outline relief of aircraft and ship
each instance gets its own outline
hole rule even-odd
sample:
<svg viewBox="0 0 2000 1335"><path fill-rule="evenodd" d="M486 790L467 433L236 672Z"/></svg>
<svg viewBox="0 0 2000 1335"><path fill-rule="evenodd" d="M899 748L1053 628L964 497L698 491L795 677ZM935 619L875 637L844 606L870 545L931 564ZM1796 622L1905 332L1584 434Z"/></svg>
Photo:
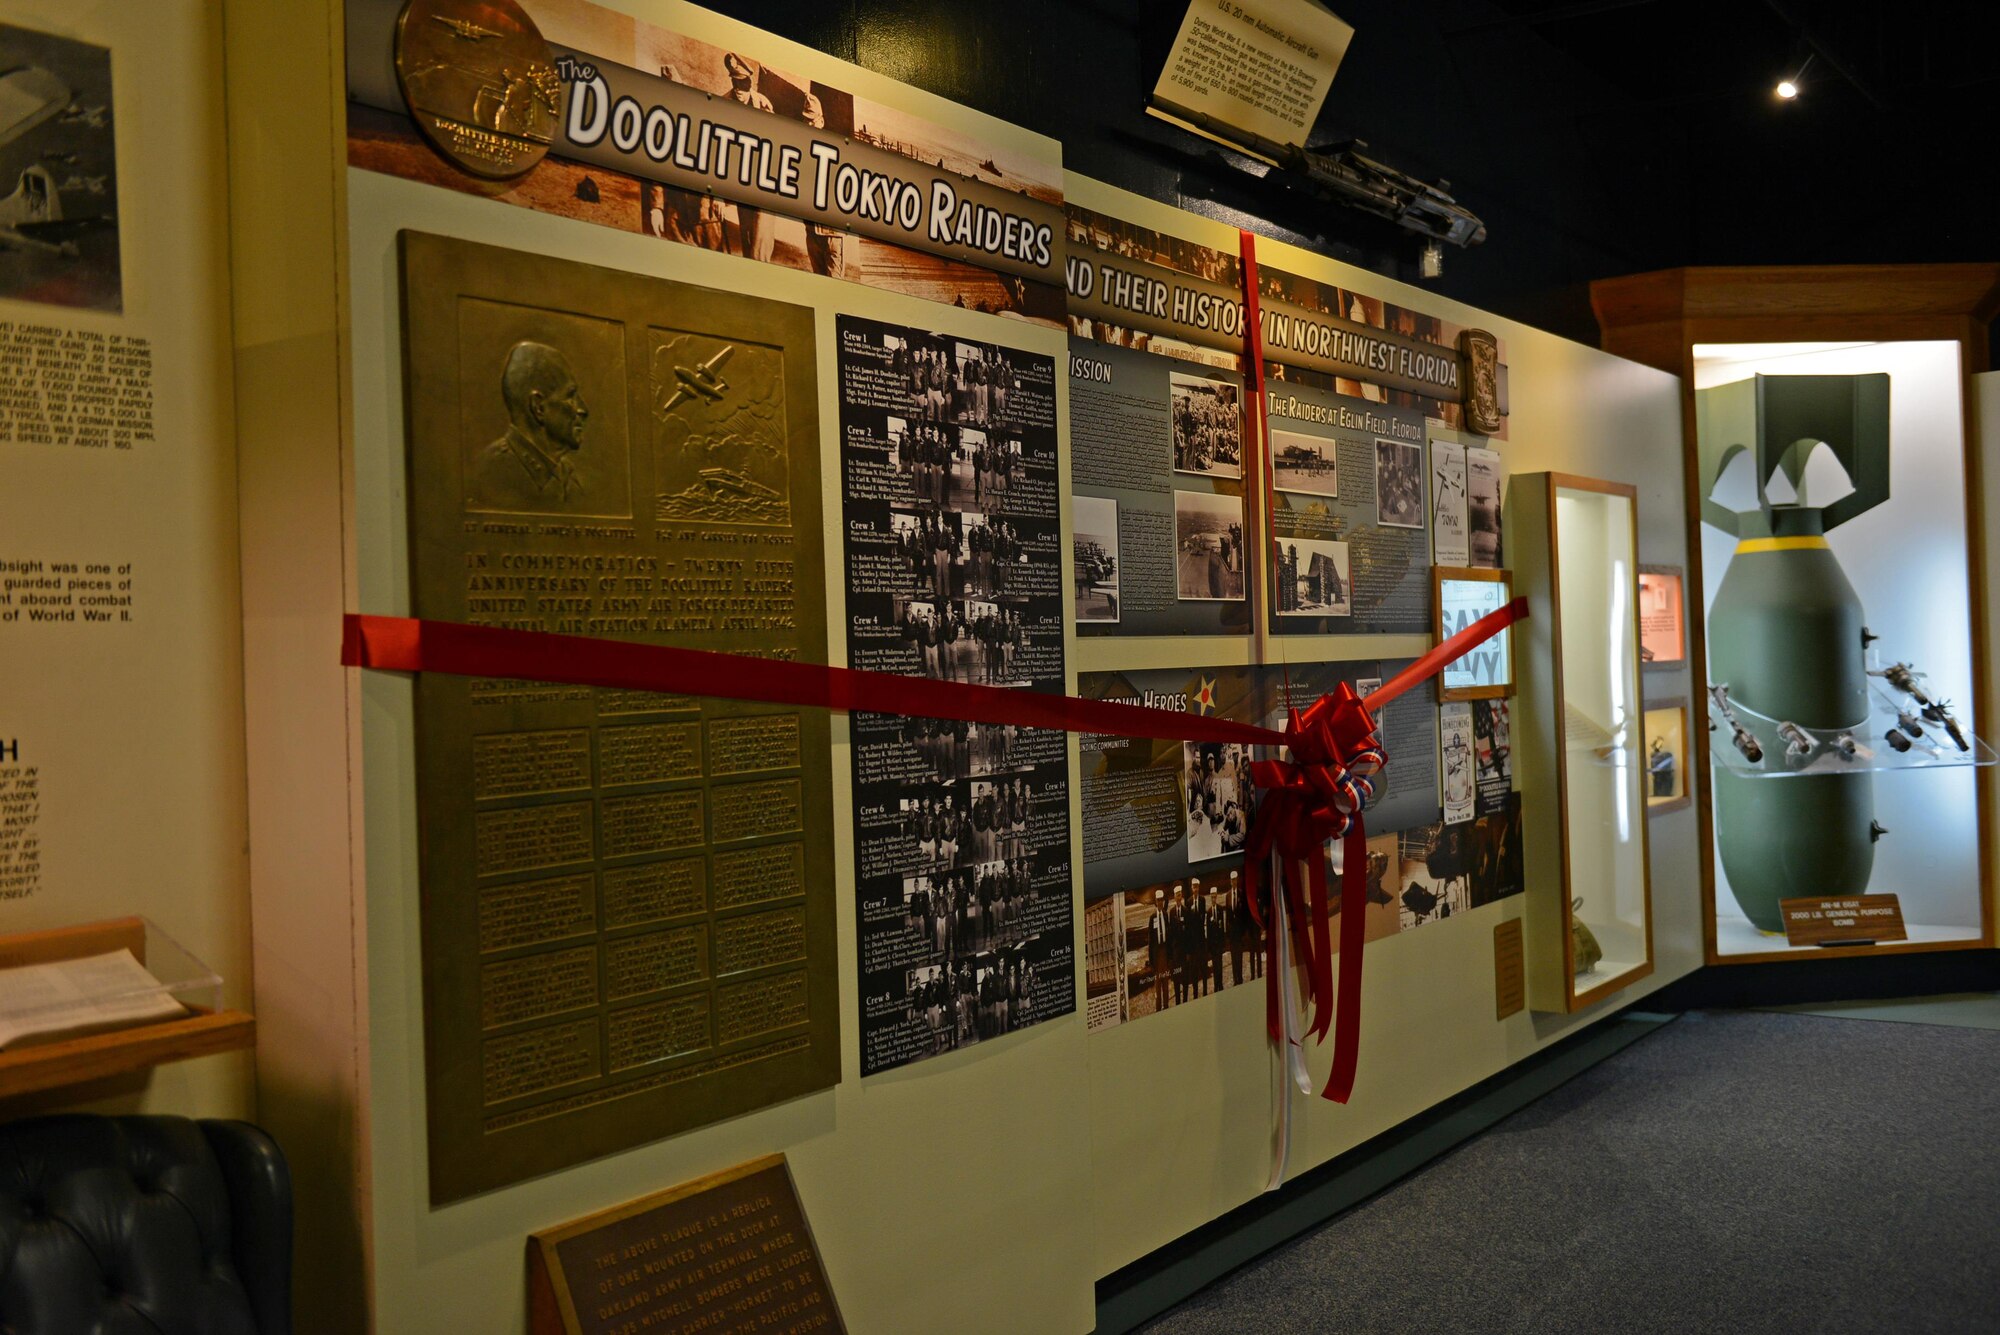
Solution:
<svg viewBox="0 0 2000 1335"><path fill-rule="evenodd" d="M783 444L781 407L775 402L777 382L771 378L760 399L747 391L735 393L722 372L739 348L728 343L705 359L682 361L677 344L662 346L654 357L655 419L659 444L660 492L656 501L656 518L778 526L790 524L791 510ZM751 475L753 470L776 474L778 487ZM717 430L702 430L703 419L718 419ZM671 479L687 481L680 489L669 491ZM690 461L720 460L687 468Z"/></svg>

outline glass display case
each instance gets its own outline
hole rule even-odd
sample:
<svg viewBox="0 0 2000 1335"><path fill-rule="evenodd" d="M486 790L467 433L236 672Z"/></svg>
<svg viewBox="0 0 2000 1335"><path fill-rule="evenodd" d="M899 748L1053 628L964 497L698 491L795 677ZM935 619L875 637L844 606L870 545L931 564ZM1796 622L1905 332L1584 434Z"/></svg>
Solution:
<svg viewBox="0 0 2000 1335"><path fill-rule="evenodd" d="M1696 348L1697 463L1703 525L1714 876L1713 940L1723 957L1977 941L1981 933L1975 769L1993 764L1994 752L1978 737L1969 607L1957 348L1938 342L1817 347L1703 345ZM1823 934L1815 906L1849 906L1865 895L1894 908L1885 923L1854 922L1849 933Z"/></svg>
<svg viewBox="0 0 2000 1335"><path fill-rule="evenodd" d="M1646 801L1649 777L1640 665L1636 489L1627 485L1549 472L1510 477L1506 507L1516 591L1530 602L1530 619L1516 627L1517 717L1514 752L1522 794L1528 897L1526 916L1529 1002L1535 1010L1567 1013L1587 1006L1651 974L1653 953Z"/></svg>
<svg viewBox="0 0 2000 1335"><path fill-rule="evenodd" d="M1686 685L1668 673L1658 688L1691 702L1686 776L1694 793L1705 957L1709 964L1809 962L1839 956L1992 948L1995 781L1991 732L1990 600L1980 538L1979 463L2000 426L1993 390L1967 395L1989 363L1990 323L2000 292L2000 264L1688 268L1630 275L1591 284L1605 350L1678 375L1693 390L1684 416L1688 659ZM1819 923L1846 916L1838 934Z"/></svg>

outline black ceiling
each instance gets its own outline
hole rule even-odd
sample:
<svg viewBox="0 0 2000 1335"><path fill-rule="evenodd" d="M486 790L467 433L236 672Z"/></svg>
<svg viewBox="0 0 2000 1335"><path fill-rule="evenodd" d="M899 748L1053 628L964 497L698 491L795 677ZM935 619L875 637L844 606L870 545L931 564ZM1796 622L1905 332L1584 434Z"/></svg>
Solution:
<svg viewBox="0 0 2000 1335"><path fill-rule="evenodd" d="M1442 292L1587 341L1596 337L1585 294L1591 278L1683 264L1855 262L1995 258L2000 246L1986 211L2000 163L1989 143L2000 3L1872 0L1333 0L1357 34L1315 130L1316 139L1359 135L1379 157L1422 176L1449 178L1457 198L1488 221L1492 238L1474 251L1448 253ZM1063 140L1068 166L1151 196L1312 244L1348 260L1414 280L1416 246L1388 225L1256 185L1205 143L1145 115L1142 108L1186 7L1175 0L708 0L733 16ZM1777 79L1805 67L1800 98L1783 104L1772 93Z"/></svg>

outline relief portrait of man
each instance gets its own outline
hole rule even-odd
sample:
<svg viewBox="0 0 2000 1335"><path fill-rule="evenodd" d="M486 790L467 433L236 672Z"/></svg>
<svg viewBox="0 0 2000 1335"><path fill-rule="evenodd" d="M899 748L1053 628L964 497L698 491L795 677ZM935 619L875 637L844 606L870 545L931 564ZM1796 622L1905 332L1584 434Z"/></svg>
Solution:
<svg viewBox="0 0 2000 1335"><path fill-rule="evenodd" d="M568 360L560 350L546 343L522 339L508 350L500 379L500 392L509 424L505 432L477 453L468 486L468 506L480 510L539 513L591 513L594 503L591 471L583 460L590 409Z"/></svg>

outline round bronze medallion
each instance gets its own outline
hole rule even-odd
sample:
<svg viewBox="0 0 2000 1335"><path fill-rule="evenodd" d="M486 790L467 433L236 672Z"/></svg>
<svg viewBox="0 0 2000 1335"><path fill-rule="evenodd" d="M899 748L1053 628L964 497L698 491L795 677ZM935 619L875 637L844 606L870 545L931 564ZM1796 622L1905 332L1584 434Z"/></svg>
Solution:
<svg viewBox="0 0 2000 1335"><path fill-rule="evenodd" d="M549 50L535 24L513 0L409 0L397 25L396 62L399 84L412 117L436 149L460 169L487 179L519 177L541 161L554 137L562 100L561 84Z"/></svg>

